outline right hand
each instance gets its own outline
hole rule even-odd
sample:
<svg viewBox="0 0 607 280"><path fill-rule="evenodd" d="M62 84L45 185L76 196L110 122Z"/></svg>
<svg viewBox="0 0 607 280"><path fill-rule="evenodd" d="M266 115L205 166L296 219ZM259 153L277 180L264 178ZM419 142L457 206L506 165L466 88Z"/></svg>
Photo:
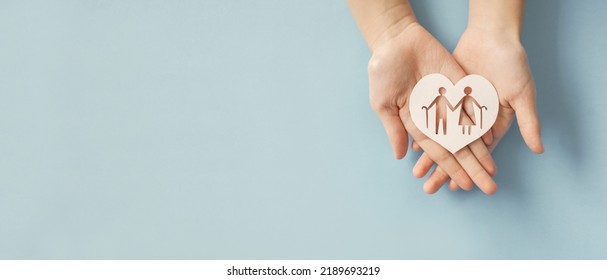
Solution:
<svg viewBox="0 0 607 280"><path fill-rule="evenodd" d="M536 107L535 96L535 84L528 63L527 56L518 36L509 36L511 32L499 32L492 30L486 30L473 27L469 27L464 33L454 52L454 57L468 73L474 73L482 75L490 79L499 93L499 99L500 107L497 119L491 130L482 136L489 149L493 150L508 130L516 115L517 120L522 137L527 145L533 152L540 153L544 151L540 133L540 123ZM427 184L436 185L441 185L450 178L446 173L437 168L427 180ZM424 176L434 163L426 154L422 154L416 166L420 176ZM450 189L458 190L457 184L452 180L449 184ZM412 145L414 150L418 149L417 145Z"/></svg>
<svg viewBox="0 0 607 280"><path fill-rule="evenodd" d="M484 192L488 194L494 193L497 187L491 176L495 172L496 168L490 153L485 144L479 139L468 146L453 154L423 134L414 124L410 116L408 98L414 86L423 76L433 73L441 73L451 80L456 82L467 75L452 56L432 35L416 22L391 25L391 32L386 32L373 44L372 55L368 65L370 92L370 101L373 109L381 119L397 159L403 158L407 150L409 133L413 139L426 153L436 163L453 179L455 183L465 189L472 189L474 182ZM424 184L424 191L428 193L435 193L441 187L435 185L431 182ZM414 169L414 174L420 173Z"/></svg>

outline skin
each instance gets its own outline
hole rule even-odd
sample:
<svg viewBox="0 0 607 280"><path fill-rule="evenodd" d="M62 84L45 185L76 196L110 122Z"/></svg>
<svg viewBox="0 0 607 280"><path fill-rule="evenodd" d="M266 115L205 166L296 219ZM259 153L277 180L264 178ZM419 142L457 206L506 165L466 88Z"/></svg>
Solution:
<svg viewBox="0 0 607 280"><path fill-rule="evenodd" d="M452 55L467 73L479 74L489 79L495 86L499 94L500 109L496 122L490 131L482 139L492 151L508 130L515 116L516 116L521 134L527 146L535 153L542 153L544 149L541 139L540 130L540 124L536 108L536 95L535 84L528 63L527 57L520 40L524 7L524 1L470 0L470 9L468 26ZM433 172L427 180L426 184L431 186L431 191L436 191L449 179L449 175L439 166ZM434 163L428 154L424 153L420 158L414 168L414 174L419 177L423 177L430 169ZM458 190L458 184L452 180L449 184L450 190ZM420 149L419 145L413 143L413 150Z"/></svg>
<svg viewBox="0 0 607 280"><path fill-rule="evenodd" d="M491 176L495 171L495 165L487 146L479 139L453 155L441 146L424 135L414 124L410 116L408 98L417 81L427 74L441 73L453 81L458 81L467 74L448 51L427 31L418 23L408 2L401 0L349 0L348 4L363 36L367 42L372 54L368 67L371 105L383 124L397 159L404 158L408 145L408 134L423 149L430 160L437 163L448 177L452 178L457 185L469 190L475 184L488 195L494 193L497 187ZM423 189L428 193L435 192L434 187L426 182Z"/></svg>

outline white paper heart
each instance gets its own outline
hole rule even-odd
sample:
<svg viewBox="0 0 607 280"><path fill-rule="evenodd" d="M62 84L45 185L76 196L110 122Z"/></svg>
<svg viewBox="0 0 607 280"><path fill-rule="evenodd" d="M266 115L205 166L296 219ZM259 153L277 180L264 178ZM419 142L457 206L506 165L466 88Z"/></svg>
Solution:
<svg viewBox="0 0 607 280"><path fill-rule="evenodd" d="M410 113L414 123L424 134L451 152L454 153L479 138L492 127L496 119L499 108L499 102L497 93L493 85L486 79L479 75L469 75L463 78L454 85L448 78L441 74L435 73L422 77L415 86L409 98ZM469 118L460 115L464 106L468 112Z"/></svg>

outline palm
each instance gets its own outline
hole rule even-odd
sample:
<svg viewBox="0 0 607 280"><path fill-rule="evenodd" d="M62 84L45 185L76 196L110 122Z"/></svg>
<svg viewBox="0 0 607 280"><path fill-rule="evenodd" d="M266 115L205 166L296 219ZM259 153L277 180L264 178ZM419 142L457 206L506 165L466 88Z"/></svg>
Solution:
<svg viewBox="0 0 607 280"><path fill-rule="evenodd" d="M468 74L479 74L489 79L494 85L499 94L500 108L496 122L492 129L490 134L485 137L491 148L495 146L508 130L516 113L512 103L519 103L534 99L535 93L535 85L529 68L525 51L521 45L498 40L483 40L484 36L479 32L472 30L467 30L460 40L453 54L455 58ZM534 150L535 143L529 146ZM528 144L534 139L527 139Z"/></svg>
<svg viewBox="0 0 607 280"><path fill-rule="evenodd" d="M408 97L416 83L424 75L447 69L444 74L458 79L465 74L448 51L421 26L417 25L408 28L397 36L388 41L375 51L369 63L370 102L373 108L382 119L397 158L401 158L405 155L407 147L407 138L406 131L402 129L397 129L399 122L401 127L409 117L409 110L407 104Z"/></svg>
<svg viewBox="0 0 607 280"><path fill-rule="evenodd" d="M464 73L447 50L429 33L422 27L418 25L409 28L397 37L389 41L375 52L369 64L370 98L373 109L384 110L387 106L394 110L407 110L402 113L408 113L407 101L408 97L418 80L426 74L442 72L449 77L457 79L463 77Z"/></svg>

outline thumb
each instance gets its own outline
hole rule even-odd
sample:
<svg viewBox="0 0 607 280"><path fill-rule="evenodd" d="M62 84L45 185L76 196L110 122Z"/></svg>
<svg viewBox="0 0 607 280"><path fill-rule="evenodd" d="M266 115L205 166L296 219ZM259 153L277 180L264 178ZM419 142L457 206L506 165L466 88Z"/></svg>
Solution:
<svg viewBox="0 0 607 280"><path fill-rule="evenodd" d="M392 112L385 110L387 111L378 112L378 115L383 125L390 142L393 149L395 158L398 159L402 159L405 155L407 151L408 143L408 135L400 118L397 111Z"/></svg>
<svg viewBox="0 0 607 280"><path fill-rule="evenodd" d="M535 103L535 90L533 86L529 92L521 94L520 97L514 100L511 105L515 112L520 132L527 146L535 153L544 153L544 148L541 140L540 129L540 123Z"/></svg>

